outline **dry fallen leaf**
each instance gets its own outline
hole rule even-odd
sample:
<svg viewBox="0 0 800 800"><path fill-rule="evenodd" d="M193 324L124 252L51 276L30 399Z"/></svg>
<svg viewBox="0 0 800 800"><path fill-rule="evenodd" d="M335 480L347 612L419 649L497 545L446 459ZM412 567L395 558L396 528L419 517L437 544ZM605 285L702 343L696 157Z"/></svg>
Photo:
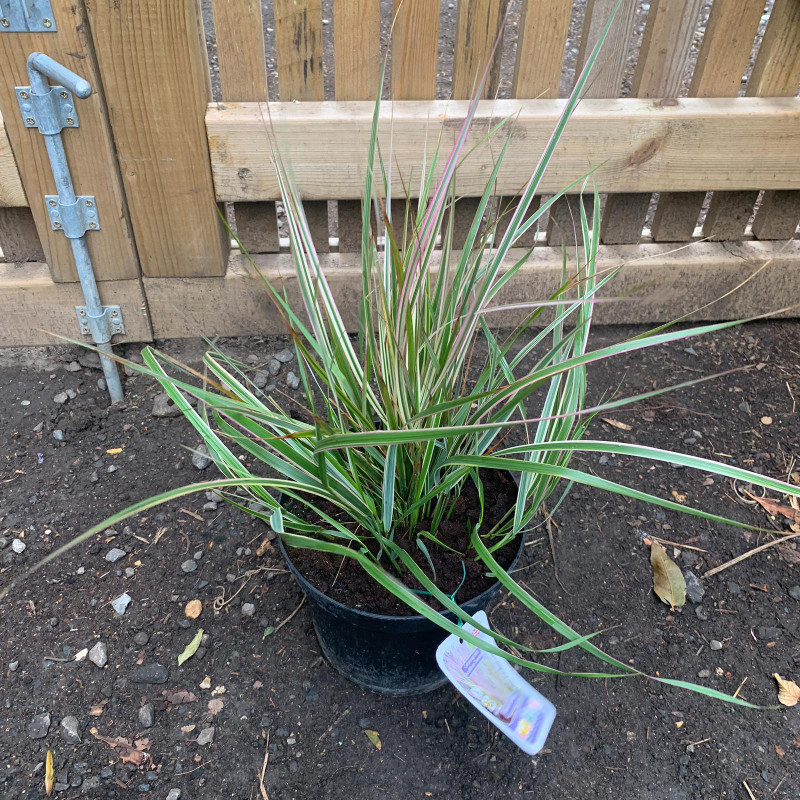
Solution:
<svg viewBox="0 0 800 800"><path fill-rule="evenodd" d="M764 508L765 511L773 516L782 516L795 523L800 525L800 512L789 506L786 506L767 498L762 498L746 491L746 494Z"/></svg>
<svg viewBox="0 0 800 800"><path fill-rule="evenodd" d="M197 651L200 645L204 631L200 628L181 654L178 655L177 662L179 666L194 655Z"/></svg>
<svg viewBox="0 0 800 800"><path fill-rule="evenodd" d="M610 418L601 418L603 422L611 426L621 430L628 431L633 430L632 426L617 420Z"/></svg>
<svg viewBox="0 0 800 800"><path fill-rule="evenodd" d="M102 715L105 706L108 702L108 700L103 700L102 702L93 706L89 712L89 716L96 717Z"/></svg>
<svg viewBox="0 0 800 800"><path fill-rule="evenodd" d="M201 689L210 689L211 687L211 680L209 676L205 676L199 685Z"/></svg>
<svg viewBox="0 0 800 800"><path fill-rule="evenodd" d="M150 740L145 738L136 740L132 743L123 737L106 737L99 734L96 728L92 728L90 732L95 738L107 744L119 754L122 763L132 763L140 767L147 758L146 749L150 745Z"/></svg>
<svg viewBox="0 0 800 800"><path fill-rule="evenodd" d="M187 602L185 609L185 616L190 619L196 619L202 614L202 603L198 598Z"/></svg>
<svg viewBox="0 0 800 800"><path fill-rule="evenodd" d="M164 696L166 706L175 706L184 704L197 702L197 696L191 692L186 690L162 690L162 695Z"/></svg>
<svg viewBox="0 0 800 800"><path fill-rule="evenodd" d="M256 557L262 557L267 552L274 552L275 549L272 543L265 537L260 544L256 552Z"/></svg>
<svg viewBox="0 0 800 800"><path fill-rule="evenodd" d="M370 741L378 750L382 750L382 744L378 732L373 730L365 730L364 732Z"/></svg>
<svg viewBox="0 0 800 800"><path fill-rule="evenodd" d="M181 726L181 730L184 734L188 734L191 733L195 730L196 726L195 724L188 724L190 725Z"/></svg>
<svg viewBox="0 0 800 800"><path fill-rule="evenodd" d="M48 797L50 796L53 790L55 781L55 777L53 760L53 756L52 752L48 750L46 755L45 770L45 792Z"/></svg>
<svg viewBox="0 0 800 800"><path fill-rule="evenodd" d="M208 703L208 710L211 715L215 715L219 713L223 710L224 706L223 701L218 698L213 698Z"/></svg>
<svg viewBox="0 0 800 800"><path fill-rule="evenodd" d="M797 704L800 699L800 687L793 681L783 679L777 672L772 674L778 685L778 699L781 704L791 707Z"/></svg>
<svg viewBox="0 0 800 800"><path fill-rule="evenodd" d="M651 564L653 571L653 577L654 591L661 600L672 608L681 607L685 604L686 596L686 586L684 578L677 564L671 560L662 546L655 539L651 544Z"/></svg>

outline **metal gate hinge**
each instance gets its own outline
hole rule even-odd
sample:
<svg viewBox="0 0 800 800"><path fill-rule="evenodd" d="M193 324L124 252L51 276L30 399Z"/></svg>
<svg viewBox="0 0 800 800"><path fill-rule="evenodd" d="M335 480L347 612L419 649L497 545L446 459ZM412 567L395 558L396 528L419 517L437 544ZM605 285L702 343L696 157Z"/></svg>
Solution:
<svg viewBox="0 0 800 800"><path fill-rule="evenodd" d="M0 32L55 32L57 29L50 0L0 0Z"/></svg>
<svg viewBox="0 0 800 800"><path fill-rule="evenodd" d="M86 306L76 306L76 312L81 334L93 336L95 342L110 341L113 335L125 333L124 323L120 306L116 305L104 305L100 317L91 317Z"/></svg>
<svg viewBox="0 0 800 800"><path fill-rule="evenodd" d="M62 86L49 86L49 91L44 94L36 94L32 92L30 86L21 86L15 88L20 110L26 128L38 128L43 135L52 135L60 133L64 127L79 128L78 118L72 93Z"/></svg>
<svg viewBox="0 0 800 800"><path fill-rule="evenodd" d="M74 239L81 238L89 230L100 230L100 225L95 196L77 196L75 204L63 204L59 199L58 195L45 195L46 208L49 216L52 230L63 231L67 238Z"/></svg>

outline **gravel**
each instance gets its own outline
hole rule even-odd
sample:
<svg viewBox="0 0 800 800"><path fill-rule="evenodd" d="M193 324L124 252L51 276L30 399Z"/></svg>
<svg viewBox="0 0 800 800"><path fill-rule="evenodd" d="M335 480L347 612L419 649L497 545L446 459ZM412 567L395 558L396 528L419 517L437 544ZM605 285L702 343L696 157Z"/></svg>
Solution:
<svg viewBox="0 0 800 800"><path fill-rule="evenodd" d="M715 640L711 640L709 644L711 651L717 651L722 650L723 646L722 642Z"/></svg>
<svg viewBox="0 0 800 800"><path fill-rule="evenodd" d="M244 616L251 617L255 614L255 608L254 604L250 603L244 603L241 608L241 612Z"/></svg>
<svg viewBox="0 0 800 800"><path fill-rule="evenodd" d="M215 732L215 727L211 726L202 730L198 736L197 740L197 744L201 746L209 745L213 743Z"/></svg>
<svg viewBox="0 0 800 800"><path fill-rule="evenodd" d="M152 416L161 417L173 417L178 416L182 413L180 409L164 391L154 397L153 406L151 412Z"/></svg>
<svg viewBox="0 0 800 800"><path fill-rule="evenodd" d="M79 723L78 719L74 716L70 715L64 717L60 723L60 731L63 739L70 744L77 744L81 742Z"/></svg>
<svg viewBox="0 0 800 800"><path fill-rule="evenodd" d="M199 470L205 470L212 462L209 452L205 444L201 443L196 447L191 459L193 466Z"/></svg>
<svg viewBox="0 0 800 800"><path fill-rule="evenodd" d="M108 662L108 652L106 644L99 640L89 651L88 655L88 659L99 668L103 668Z"/></svg>
<svg viewBox="0 0 800 800"><path fill-rule="evenodd" d="M50 714L45 712L37 715L29 722L26 728L27 735L31 739L36 740L44 738L48 733L51 722Z"/></svg>
<svg viewBox="0 0 800 800"><path fill-rule="evenodd" d="M284 363L288 363L294 359L294 354L289 348L285 348L279 352L275 354L273 358L279 362Z"/></svg>
<svg viewBox="0 0 800 800"><path fill-rule="evenodd" d="M180 800L181 796L181 790L177 788L173 788L168 793L165 800Z"/></svg>
<svg viewBox="0 0 800 800"><path fill-rule="evenodd" d="M69 395L65 392L59 392L53 397L53 401L57 404L61 405L65 403L69 400Z"/></svg>
<svg viewBox="0 0 800 800"><path fill-rule="evenodd" d="M795 600L800 601L800 585L795 585L788 590L788 595Z"/></svg>
<svg viewBox="0 0 800 800"><path fill-rule="evenodd" d="M267 364L267 370L269 375L273 376L277 375L281 368L281 364L279 360L275 358L271 358Z"/></svg>
<svg viewBox="0 0 800 800"><path fill-rule="evenodd" d="M702 600L705 594L705 590L701 582L694 572L685 569L683 573L686 584L686 596L693 604L699 604Z"/></svg>
<svg viewBox="0 0 800 800"><path fill-rule="evenodd" d="M63 431L64 430L56 429L51 433L53 437L56 441L61 442L65 441L65 435Z"/></svg>
<svg viewBox="0 0 800 800"><path fill-rule="evenodd" d="M105 560L111 563L114 563L119 560L126 556L126 552L122 549L117 547L114 547L105 554Z"/></svg>
<svg viewBox="0 0 800 800"><path fill-rule="evenodd" d="M23 553L26 549L26 543L20 539L16 538L12 540L11 547L14 553L19 554Z"/></svg>
<svg viewBox="0 0 800 800"><path fill-rule="evenodd" d="M162 684L167 682L169 675L168 669L162 665L157 663L154 663L134 668L130 674L130 680L135 683L156 684Z"/></svg>
<svg viewBox="0 0 800 800"><path fill-rule="evenodd" d="M181 565L181 569L183 572L188 574L197 570L197 562L193 559L186 559Z"/></svg>
<svg viewBox="0 0 800 800"><path fill-rule="evenodd" d="M124 614L132 599L130 595L126 592L121 595L112 601L111 605L115 612L120 616Z"/></svg>
<svg viewBox="0 0 800 800"><path fill-rule="evenodd" d="M147 703L139 708L138 715L139 723L145 728L151 728L154 724L154 707L152 703Z"/></svg>
<svg viewBox="0 0 800 800"><path fill-rule="evenodd" d="M147 644L149 640L149 636L147 632L143 631L135 633L134 640L135 644L139 646L143 646Z"/></svg>
<svg viewBox="0 0 800 800"><path fill-rule="evenodd" d="M300 380L298 376L291 370L286 377L286 383L289 388L293 389L297 389L300 385Z"/></svg>

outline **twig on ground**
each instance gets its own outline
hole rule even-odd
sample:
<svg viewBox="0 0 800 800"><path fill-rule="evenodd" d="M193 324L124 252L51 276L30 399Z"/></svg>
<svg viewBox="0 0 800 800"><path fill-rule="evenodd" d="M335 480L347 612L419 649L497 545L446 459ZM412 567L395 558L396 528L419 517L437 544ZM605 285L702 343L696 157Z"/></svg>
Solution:
<svg viewBox="0 0 800 800"><path fill-rule="evenodd" d="M552 520L549 514L545 511L546 516L545 520L553 563L554 576L556 581L565 593L572 594L564 585L559 578L554 540L552 528Z"/></svg>
<svg viewBox="0 0 800 800"><path fill-rule="evenodd" d="M262 800L269 800L267 792L264 785L264 778L268 763L269 753L269 745L270 735L268 731L266 738L266 741L264 757L259 777L259 789L261 794Z"/></svg>
<svg viewBox="0 0 800 800"><path fill-rule="evenodd" d="M278 624L273 632L273 636L276 633L292 619L299 611L302 607L306 599L305 595L304 595L298 606L294 610L289 616Z"/></svg>
<svg viewBox="0 0 800 800"><path fill-rule="evenodd" d="M759 546L730 560L720 566L707 571L703 577L708 578L762 551L778 544L781 544L800 536L800 532L787 535Z"/></svg>
<svg viewBox="0 0 800 800"><path fill-rule="evenodd" d="M746 780L743 780L742 782L749 796L750 800L757 800L757 799L750 788Z"/></svg>
<svg viewBox="0 0 800 800"><path fill-rule="evenodd" d="M322 734L318 737L318 741L322 741L333 729L336 725L340 723L351 711L351 707L348 707Z"/></svg>

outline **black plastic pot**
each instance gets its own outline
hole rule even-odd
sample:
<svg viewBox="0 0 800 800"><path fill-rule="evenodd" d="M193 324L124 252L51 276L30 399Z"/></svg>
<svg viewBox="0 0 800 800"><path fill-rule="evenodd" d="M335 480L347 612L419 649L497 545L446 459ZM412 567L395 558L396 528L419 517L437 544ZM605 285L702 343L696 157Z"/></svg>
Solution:
<svg viewBox="0 0 800 800"><path fill-rule="evenodd" d="M307 597L315 630L324 655L335 669L352 681L369 689L387 695L400 696L420 694L437 689L447 682L436 663L435 654L437 647L448 636L439 626L422 616L395 616L376 614L349 607L327 596L313 586L297 569L280 540L280 549L288 567ZM459 605L470 614L486 608L499 591L501 584L497 582L480 595ZM513 568L521 556L524 540L521 535L519 548L509 569ZM453 613L445 612L447 619L455 620Z"/></svg>

